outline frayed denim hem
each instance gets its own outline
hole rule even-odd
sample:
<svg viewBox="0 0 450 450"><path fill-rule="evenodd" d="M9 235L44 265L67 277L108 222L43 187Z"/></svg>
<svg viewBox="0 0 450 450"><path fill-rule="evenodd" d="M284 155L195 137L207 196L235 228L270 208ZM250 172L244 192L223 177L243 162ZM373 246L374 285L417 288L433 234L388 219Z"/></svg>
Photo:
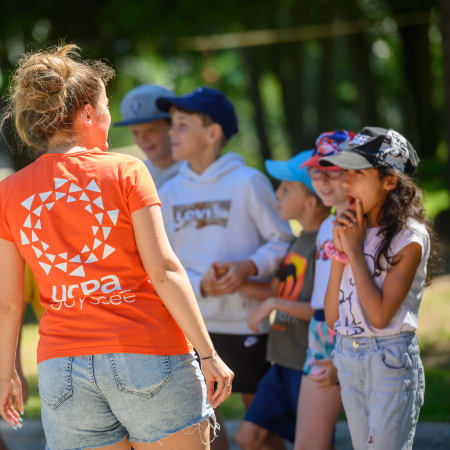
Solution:
<svg viewBox="0 0 450 450"><path fill-rule="evenodd" d="M140 443L149 443L161 441L165 438L182 430L186 430L185 433L192 434L198 430L200 434L200 438L202 439L201 435L200 430L200 425L203 421L208 420L210 427L210 438L209 442L201 441L205 445L214 441L217 437L218 433L220 430L220 425L217 421L216 417L213 411L211 411L211 414L205 417L200 418L193 421L192 422L165 433L158 437L154 439L148 440L143 440L129 437L129 442L131 443L135 442ZM193 431L187 431L187 429L195 425L197 425ZM164 445L163 441L158 443L162 446Z"/></svg>

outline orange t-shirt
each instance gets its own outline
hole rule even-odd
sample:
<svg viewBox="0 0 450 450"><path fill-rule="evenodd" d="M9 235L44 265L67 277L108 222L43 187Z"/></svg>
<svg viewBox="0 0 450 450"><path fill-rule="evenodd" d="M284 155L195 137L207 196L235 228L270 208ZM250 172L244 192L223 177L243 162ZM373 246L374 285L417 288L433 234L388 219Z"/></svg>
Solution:
<svg viewBox="0 0 450 450"><path fill-rule="evenodd" d="M184 335L154 290L142 264L135 242L131 219L132 212L148 205L160 205L155 186L145 165L134 157L94 149L65 154L45 154L24 169L0 182L0 238L14 242L34 273L40 290L40 299L45 311L40 324L40 339L38 349L38 362L56 357L118 352L156 354L179 354L188 352L190 347Z"/></svg>

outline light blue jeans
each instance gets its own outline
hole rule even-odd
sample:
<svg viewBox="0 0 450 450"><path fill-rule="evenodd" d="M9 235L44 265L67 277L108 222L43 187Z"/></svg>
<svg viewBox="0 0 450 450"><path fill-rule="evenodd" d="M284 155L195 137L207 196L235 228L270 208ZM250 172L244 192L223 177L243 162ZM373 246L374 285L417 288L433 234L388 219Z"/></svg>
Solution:
<svg viewBox="0 0 450 450"><path fill-rule="evenodd" d="M372 337L346 337L338 334L334 354L333 362L338 371L338 376L341 387L342 398L354 449L359 450L367 449L374 450L407 450L412 448L415 430L424 397L425 384L424 371L420 356L417 336L412 333L405 333L394 336L378 338Z"/></svg>
<svg viewBox="0 0 450 450"><path fill-rule="evenodd" d="M47 450L71 450L87 448L99 448L120 442L128 435L131 442L151 442L159 440L173 433L209 418L215 414L206 399L206 388L203 375L193 353L171 356L118 353L48 359L38 364L39 388L42 405L42 420L47 441Z"/></svg>

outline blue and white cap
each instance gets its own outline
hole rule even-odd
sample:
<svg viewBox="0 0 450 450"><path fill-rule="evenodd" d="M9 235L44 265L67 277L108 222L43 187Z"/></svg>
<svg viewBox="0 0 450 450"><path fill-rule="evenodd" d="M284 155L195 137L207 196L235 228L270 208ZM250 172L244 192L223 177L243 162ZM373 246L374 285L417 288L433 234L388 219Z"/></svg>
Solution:
<svg viewBox="0 0 450 450"><path fill-rule="evenodd" d="M128 92L120 104L120 112L123 119L119 122L114 123L114 126L124 126L138 124L161 119L170 119L170 114L166 111L164 111L159 108L156 103L156 99L161 96L168 97L172 97L176 95L170 90L158 85L144 84Z"/></svg>

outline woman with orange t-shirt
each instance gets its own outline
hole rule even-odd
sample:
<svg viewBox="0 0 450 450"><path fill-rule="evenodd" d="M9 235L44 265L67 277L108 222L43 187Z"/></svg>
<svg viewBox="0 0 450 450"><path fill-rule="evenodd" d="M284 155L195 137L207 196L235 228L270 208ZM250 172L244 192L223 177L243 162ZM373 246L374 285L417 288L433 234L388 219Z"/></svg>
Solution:
<svg viewBox="0 0 450 450"><path fill-rule="evenodd" d="M45 151L35 162L0 183L0 414L10 425L20 428L21 394L14 359L22 309L24 259L33 270L39 287L41 303L45 311L40 323L38 353L39 389L42 402L42 420L49 450L101 448L116 450L129 449L131 444L135 450L160 448L160 442L173 449L209 449L209 421L214 409L230 394L233 374L217 355L206 330L185 272L169 245L164 229L156 189L144 164L135 158L107 152L107 139L110 122L105 86L115 73L103 63L79 61L73 44L61 47L23 56L12 79L8 117L13 119L19 136L26 145ZM202 375L190 342L197 350L201 363Z"/></svg>

